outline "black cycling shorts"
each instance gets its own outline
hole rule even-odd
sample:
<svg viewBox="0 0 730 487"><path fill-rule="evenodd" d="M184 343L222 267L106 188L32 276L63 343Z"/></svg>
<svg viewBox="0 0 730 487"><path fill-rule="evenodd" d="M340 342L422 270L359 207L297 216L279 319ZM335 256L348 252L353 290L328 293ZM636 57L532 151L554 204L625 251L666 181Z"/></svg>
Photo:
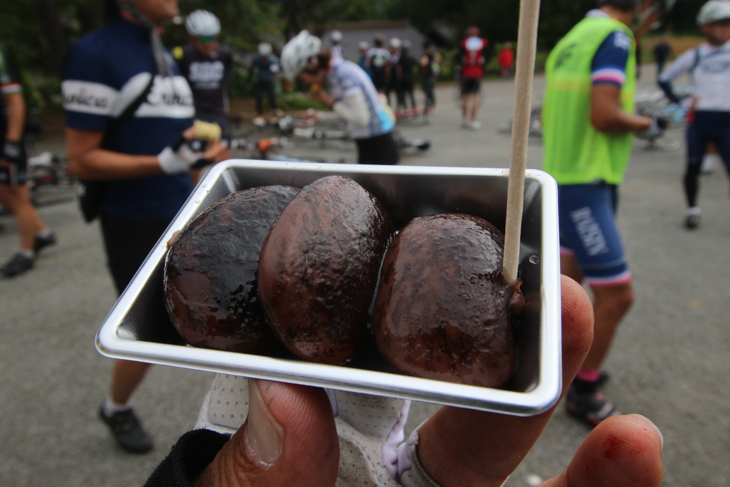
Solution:
<svg viewBox="0 0 730 487"><path fill-rule="evenodd" d="M481 84L481 78L464 78L461 83L461 95L477 94L480 92Z"/></svg>
<svg viewBox="0 0 730 487"><path fill-rule="evenodd" d="M119 294L122 293L170 223L172 219L161 219L145 220L133 219L102 213L100 219L103 239L109 267L116 288Z"/></svg>
<svg viewBox="0 0 730 487"><path fill-rule="evenodd" d="M361 164L396 165L399 161L399 150L396 142L391 132L370 138L360 139L355 139L358 150L358 162Z"/></svg>

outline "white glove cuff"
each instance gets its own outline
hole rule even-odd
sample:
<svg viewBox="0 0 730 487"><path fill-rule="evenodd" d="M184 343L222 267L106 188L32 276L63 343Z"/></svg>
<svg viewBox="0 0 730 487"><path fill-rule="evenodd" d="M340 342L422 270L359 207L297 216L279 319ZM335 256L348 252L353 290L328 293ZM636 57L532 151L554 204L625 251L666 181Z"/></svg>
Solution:
<svg viewBox="0 0 730 487"><path fill-rule="evenodd" d="M409 469L399 473L399 483L404 487L443 487L428 474L418 458L417 448L419 441L419 432L421 425L412 432L406 443L402 444L399 448L399 455L407 457L407 462L398 462L403 465L408 464ZM506 484L510 477L508 477L502 485Z"/></svg>
<svg viewBox="0 0 730 487"><path fill-rule="evenodd" d="M190 167L198 159L197 154L192 151L185 143L175 152L170 146L166 147L158 156L158 162L163 171L167 174L171 174L185 172L189 171Z"/></svg>
<svg viewBox="0 0 730 487"><path fill-rule="evenodd" d="M408 464L409 469L399 473L399 482L404 487L442 487L426 471L420 462L417 452L417 448L419 440L419 427L410 436L407 442L401 445L399 455L407 457L407 462L399 462L399 464Z"/></svg>

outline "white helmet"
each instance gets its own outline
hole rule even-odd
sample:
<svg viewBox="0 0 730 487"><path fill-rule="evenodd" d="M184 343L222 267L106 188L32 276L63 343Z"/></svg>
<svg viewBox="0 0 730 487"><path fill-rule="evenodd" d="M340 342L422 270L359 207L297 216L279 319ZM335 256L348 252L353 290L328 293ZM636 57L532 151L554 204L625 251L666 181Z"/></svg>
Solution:
<svg viewBox="0 0 730 487"><path fill-rule="evenodd" d="M220 31L220 23L217 17L209 11L203 10L196 10L188 15L186 19L186 29L191 36L212 36L217 35Z"/></svg>
<svg viewBox="0 0 730 487"><path fill-rule="evenodd" d="M342 34L339 30L335 30L330 33L330 38L332 42L341 42L343 38Z"/></svg>
<svg viewBox="0 0 730 487"><path fill-rule="evenodd" d="M401 47L401 40L398 38L394 38L396 37L389 39L389 46L396 49Z"/></svg>
<svg viewBox="0 0 730 487"><path fill-rule="evenodd" d="M730 1L726 0L709 0L701 9L697 18L697 23L701 26L722 20L726 20L730 19Z"/></svg>
<svg viewBox="0 0 730 487"><path fill-rule="evenodd" d="M306 30L302 30L299 34L290 40L283 48L281 54L281 64L287 77L293 79L304 69L309 59L319 53L322 42L318 37L312 35Z"/></svg>
<svg viewBox="0 0 730 487"><path fill-rule="evenodd" d="M263 42L258 45L258 54L261 56L269 56L272 52L272 48L271 44L264 42Z"/></svg>
<svg viewBox="0 0 730 487"><path fill-rule="evenodd" d="M358 48L361 50L367 50L369 47L369 43L366 41L362 41L358 44Z"/></svg>

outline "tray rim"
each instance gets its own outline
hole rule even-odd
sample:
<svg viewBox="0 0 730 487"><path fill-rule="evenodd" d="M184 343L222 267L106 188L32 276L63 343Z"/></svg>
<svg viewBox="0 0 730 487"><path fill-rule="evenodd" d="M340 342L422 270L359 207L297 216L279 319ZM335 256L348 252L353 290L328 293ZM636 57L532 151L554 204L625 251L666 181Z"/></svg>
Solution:
<svg viewBox="0 0 730 487"><path fill-rule="evenodd" d="M185 346L144 341L122 337L121 324L143 289L144 284L166 253L165 242L192 217L207 194L209 185L225 175L228 170L235 167L271 170L341 173L507 177L510 169L436 166L385 166L350 164L293 163L232 159L218 164L211 169L196 187L110 311L97 332L95 344L100 354L112 358L140 361L184 368L366 393L523 416L535 415L546 411L558 402L562 388L562 370L559 250L557 239L557 212L542 211L541 270L544 282L540 289L540 338L539 382L532 390L524 392L508 391L347 367L341 367ZM540 184L543 209L557 202L557 184L551 176L540 170L528 169L525 175L526 180L535 180ZM552 334L548 327L551 323L558 327Z"/></svg>

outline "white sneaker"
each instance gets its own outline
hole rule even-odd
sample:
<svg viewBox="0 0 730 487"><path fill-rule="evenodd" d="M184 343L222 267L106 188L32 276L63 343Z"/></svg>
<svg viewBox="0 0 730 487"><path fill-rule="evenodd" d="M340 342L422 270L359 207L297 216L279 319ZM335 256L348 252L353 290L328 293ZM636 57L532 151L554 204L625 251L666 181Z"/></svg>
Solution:
<svg viewBox="0 0 730 487"><path fill-rule="evenodd" d="M262 127L266 125L266 121L264 117L260 116L254 119L252 123L256 126L258 127Z"/></svg>
<svg viewBox="0 0 730 487"><path fill-rule="evenodd" d="M472 130L478 130L481 128L481 124L478 120L474 120L469 124L469 128Z"/></svg>
<svg viewBox="0 0 730 487"><path fill-rule="evenodd" d="M701 219L701 209L698 207L693 207L688 209L686 218L685 223L685 227L688 229L696 229L700 225Z"/></svg>
<svg viewBox="0 0 730 487"><path fill-rule="evenodd" d="M701 169L701 174L710 174L714 172L716 162L721 158L716 154L706 154L703 159Z"/></svg>

